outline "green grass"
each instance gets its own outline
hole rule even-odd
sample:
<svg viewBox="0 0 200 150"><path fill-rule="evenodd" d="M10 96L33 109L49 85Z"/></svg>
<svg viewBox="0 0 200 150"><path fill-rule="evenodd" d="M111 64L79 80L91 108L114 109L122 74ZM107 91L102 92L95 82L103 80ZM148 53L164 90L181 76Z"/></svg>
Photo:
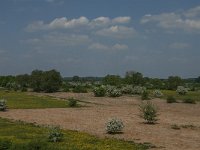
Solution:
<svg viewBox="0 0 200 150"><path fill-rule="evenodd" d="M7 100L7 105L9 109L26 109L43 108L61 108L68 107L67 102L63 100L60 100L54 99L50 97L45 96L41 97L37 96L27 95L26 92L22 92L6 91L0 91L0 99L4 99Z"/></svg>
<svg viewBox="0 0 200 150"><path fill-rule="evenodd" d="M162 90L162 91L164 95L164 97L162 98L167 99L168 96L172 96L176 98L178 100L191 99L196 101L200 101L200 91L190 91L185 95L180 95L175 92L177 91L166 90Z"/></svg>
<svg viewBox="0 0 200 150"><path fill-rule="evenodd" d="M39 145L46 148L43 149L56 150L143 150L148 149L148 145L136 144L134 142L130 142L121 140L113 139L101 139L91 135L84 133L73 131L68 131L64 130L62 131L64 135L64 139L62 142L54 143L48 142L48 133L49 129L46 127L40 127L33 124L28 124L18 121L19 122L8 121L10 120L0 118L0 140L3 140L12 141L12 146L15 145L15 147L10 149L13 150L19 149L21 150L23 146L24 146L31 142L35 144L31 144L35 146L36 146L39 140ZM31 149L30 144L24 149L28 148L29 150ZM0 148L1 146L1 141L0 143ZM35 143L33 142L36 141Z"/></svg>

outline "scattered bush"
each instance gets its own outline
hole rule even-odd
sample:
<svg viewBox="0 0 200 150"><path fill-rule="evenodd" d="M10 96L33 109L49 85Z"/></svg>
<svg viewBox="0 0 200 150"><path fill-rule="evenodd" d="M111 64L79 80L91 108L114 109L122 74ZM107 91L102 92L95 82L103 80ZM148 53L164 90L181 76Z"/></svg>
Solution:
<svg viewBox="0 0 200 150"><path fill-rule="evenodd" d="M59 142L63 140L63 134L60 129L59 127L50 127L49 135L48 136L48 140L51 142Z"/></svg>
<svg viewBox="0 0 200 150"><path fill-rule="evenodd" d="M144 100L149 100L150 99L149 96L149 92L148 91L144 91L142 94L141 99Z"/></svg>
<svg viewBox="0 0 200 150"><path fill-rule="evenodd" d="M153 93L154 97L159 98L160 98L164 95L163 94L160 90L154 90Z"/></svg>
<svg viewBox="0 0 200 150"><path fill-rule="evenodd" d="M69 103L68 102L69 107L76 107L77 105L77 100L73 98L70 98L68 99Z"/></svg>
<svg viewBox="0 0 200 150"><path fill-rule="evenodd" d="M141 112L140 117L142 118L146 121L147 121L148 124L154 124L157 120L157 115L158 117L157 110L157 109L155 105L148 101L145 103L141 103L143 104L139 105L140 114Z"/></svg>
<svg viewBox="0 0 200 150"><path fill-rule="evenodd" d="M98 97L102 97L106 95L106 90L104 86L99 86L101 87L95 87L93 90L95 96Z"/></svg>
<svg viewBox="0 0 200 150"><path fill-rule="evenodd" d="M136 94L141 95L145 90L146 92L146 88L144 87L139 86L135 86L133 89L133 94Z"/></svg>
<svg viewBox="0 0 200 150"><path fill-rule="evenodd" d="M2 99L0 101L0 111L5 111L7 108L6 104L6 100Z"/></svg>
<svg viewBox="0 0 200 150"><path fill-rule="evenodd" d="M180 130L180 128L177 124L173 124L172 126L171 124L171 128L176 130Z"/></svg>
<svg viewBox="0 0 200 150"><path fill-rule="evenodd" d="M167 103L176 103L176 101L175 97L171 96L168 96L167 99Z"/></svg>
<svg viewBox="0 0 200 150"><path fill-rule="evenodd" d="M112 134L122 132L122 131L124 127L124 125L122 121L118 119L114 118L110 120L109 120L106 125L106 129L107 133Z"/></svg>
<svg viewBox="0 0 200 150"><path fill-rule="evenodd" d="M83 87L85 86L78 85L77 86L73 88L73 92L76 93L87 93L87 88Z"/></svg>
<svg viewBox="0 0 200 150"><path fill-rule="evenodd" d="M121 90L123 94L133 94L134 92L133 93L134 90L132 86L130 85L125 85L127 86L123 86Z"/></svg>
<svg viewBox="0 0 200 150"><path fill-rule="evenodd" d="M187 98L182 101L185 103L196 104L196 101L195 100L190 98Z"/></svg>
<svg viewBox="0 0 200 150"><path fill-rule="evenodd" d="M181 95L185 95L188 91L188 89L182 86L178 86L176 92Z"/></svg>

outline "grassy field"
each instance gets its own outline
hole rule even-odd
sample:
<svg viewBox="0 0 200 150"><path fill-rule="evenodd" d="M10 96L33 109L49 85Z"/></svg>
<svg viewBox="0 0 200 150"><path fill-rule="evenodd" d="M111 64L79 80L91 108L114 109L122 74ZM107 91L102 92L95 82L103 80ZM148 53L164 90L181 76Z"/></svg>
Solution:
<svg viewBox="0 0 200 150"><path fill-rule="evenodd" d="M48 97L41 97L29 95L26 94L28 93L23 92L5 91L0 91L0 99L4 99L7 100L7 105L9 109L26 109L43 108L61 108L68 107L68 103L66 101L62 100L52 99L54 98Z"/></svg>
<svg viewBox="0 0 200 150"><path fill-rule="evenodd" d="M180 95L175 92L177 91L165 90L161 91L163 92L165 100L167 97L168 96L172 96L176 98L177 100L181 100L188 99L188 98L192 99L196 101L200 101L200 91L190 91L185 95Z"/></svg>
<svg viewBox="0 0 200 150"><path fill-rule="evenodd" d="M74 131L62 131L64 135L64 139L62 142L54 143L48 142L48 133L49 129L46 127L40 127L33 124L28 124L18 121L19 122L8 121L10 120L0 118L0 149L4 146L9 144L8 142L6 145L6 141L10 141L12 142L11 147L13 147L9 149L18 150L30 150L37 146L42 148L40 149L59 150L113 150L143 150L147 149L148 146L147 146L140 144L136 144L133 142L129 142L120 140L112 139L100 139L93 136L87 134Z"/></svg>

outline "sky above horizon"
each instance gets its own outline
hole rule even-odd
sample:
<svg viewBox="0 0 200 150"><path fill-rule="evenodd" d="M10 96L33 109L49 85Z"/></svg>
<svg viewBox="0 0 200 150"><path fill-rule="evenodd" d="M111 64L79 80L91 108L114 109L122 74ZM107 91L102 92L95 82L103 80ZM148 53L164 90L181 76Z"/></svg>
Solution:
<svg viewBox="0 0 200 150"><path fill-rule="evenodd" d="M104 76L108 74L115 74L123 76L126 71L134 70L143 73L144 76L165 78L171 75L177 75L184 78L200 76L200 70L198 64L200 64L200 0L116 0L0 0L0 75L14 75L28 73L35 69L48 70L55 69L61 72L62 76Z"/></svg>

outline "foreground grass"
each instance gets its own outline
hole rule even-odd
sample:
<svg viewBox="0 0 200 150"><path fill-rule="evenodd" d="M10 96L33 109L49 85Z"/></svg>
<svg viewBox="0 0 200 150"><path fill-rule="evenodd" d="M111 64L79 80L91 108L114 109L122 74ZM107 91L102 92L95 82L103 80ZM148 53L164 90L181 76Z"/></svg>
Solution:
<svg viewBox="0 0 200 150"><path fill-rule="evenodd" d="M54 143L48 142L47 135L48 137L48 128L44 127L40 127L32 124L28 124L21 122L15 122L0 118L0 148L3 147L3 141L13 141L12 142L10 150L25 150L38 149L34 147L40 147L40 149L59 150L144 150L148 148L149 147L141 144L136 144L133 142L129 142L120 140L112 139L100 139L90 135L83 133L72 131L63 131L64 135L64 139L63 141L58 143ZM5 146L5 142L4 143Z"/></svg>
<svg viewBox="0 0 200 150"><path fill-rule="evenodd" d="M0 99L6 99L7 101L7 105L9 109L25 109L42 108L61 108L68 107L67 103L66 101L54 99L50 97L44 96L45 97L41 97L30 95L28 95L24 92L5 91L4 91L0 91Z"/></svg>
<svg viewBox="0 0 200 150"><path fill-rule="evenodd" d="M178 100L191 99L197 101L199 101L200 103L200 91L190 91L185 95L180 95L175 92L177 91L167 90L162 90L162 91L164 95L165 100L168 96L172 96L176 98Z"/></svg>

